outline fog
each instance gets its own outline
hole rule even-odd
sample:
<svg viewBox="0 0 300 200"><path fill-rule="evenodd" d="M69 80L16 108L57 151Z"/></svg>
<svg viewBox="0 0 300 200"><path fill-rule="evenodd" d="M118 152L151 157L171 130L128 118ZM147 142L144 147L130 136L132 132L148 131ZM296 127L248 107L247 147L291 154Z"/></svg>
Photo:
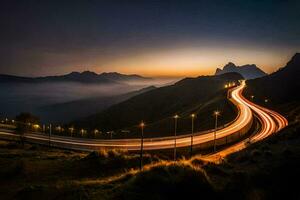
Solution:
<svg viewBox="0 0 300 200"><path fill-rule="evenodd" d="M142 86L147 86L152 85L158 87L160 87L173 84L179 80L181 79L179 78L154 78L147 80L143 80L131 81L123 82L129 85Z"/></svg>
<svg viewBox="0 0 300 200"><path fill-rule="evenodd" d="M24 84L16 83L11 84L5 83L1 83L0 86L1 93L0 94L0 117L7 117L12 118L21 112L29 112L43 116L48 116L47 113L41 113L41 108L48 106L64 103L67 103L79 100L83 100L98 97L100 102L102 97L106 97L106 101L109 102L109 98L134 91L153 85L160 87L174 82L174 79L149 79L149 81L133 81L122 84L86 84L71 82L41 83L22 83ZM49 120L45 117L41 121L46 121ZM56 117L55 114L52 113L52 119ZM57 115L57 119L62 117ZM94 113L92 109L90 113Z"/></svg>

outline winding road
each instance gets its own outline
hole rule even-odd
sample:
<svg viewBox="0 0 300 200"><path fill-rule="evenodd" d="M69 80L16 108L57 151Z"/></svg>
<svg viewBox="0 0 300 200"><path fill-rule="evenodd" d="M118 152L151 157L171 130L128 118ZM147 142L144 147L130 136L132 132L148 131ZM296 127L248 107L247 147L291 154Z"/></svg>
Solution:
<svg viewBox="0 0 300 200"><path fill-rule="evenodd" d="M238 109L238 115L234 121L222 128L216 131L216 135L217 141L226 138L226 144L227 142L227 137L246 132L250 129L253 119L253 111L261 123L261 127L260 131L251 137L251 142L255 142L263 139L283 128L288 124L287 120L279 114L273 111L257 105L249 101L242 96L242 92L245 87L245 80L241 84L233 88L229 89L228 93L229 99ZM54 146L71 149L86 150L90 151L102 148L118 148L130 150L140 150L140 139L123 139L101 140L91 139L75 138L52 135L51 140L51 144ZM150 138L144 139L144 150L153 150L174 148L174 137L161 137L157 138ZM203 157L205 159L213 161L216 160L233 152L237 151L246 147L248 141L245 140L240 142L217 153ZM213 143L215 130L208 130L210 131L194 133L193 142L194 145L207 145ZM38 133L29 133L25 135L27 141L43 144L48 144L49 138L47 135ZM184 135L176 137L177 147L183 147L190 146L191 139L191 135ZM18 139L19 136L9 131L0 131L0 138L9 139Z"/></svg>
<svg viewBox="0 0 300 200"><path fill-rule="evenodd" d="M288 125L288 120L278 113L269 109L263 107L255 104L251 102L242 96L240 96L241 100L241 102L250 108L256 115L261 125L261 127L259 131L251 137L235 144L216 153L211 154L207 155L201 156L202 159L212 162L216 162L217 163L221 162L223 158L230 154L241 150L247 147L247 145L251 144L264 139L269 136L279 131Z"/></svg>

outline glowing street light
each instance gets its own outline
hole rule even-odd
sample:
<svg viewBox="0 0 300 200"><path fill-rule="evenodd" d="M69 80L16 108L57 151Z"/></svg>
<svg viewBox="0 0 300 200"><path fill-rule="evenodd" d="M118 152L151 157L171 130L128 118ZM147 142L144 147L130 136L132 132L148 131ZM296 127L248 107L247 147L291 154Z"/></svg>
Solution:
<svg viewBox="0 0 300 200"><path fill-rule="evenodd" d="M174 161L176 161L176 152L177 154L176 150L176 147L177 143L176 145L177 140L176 142L177 134L177 121L179 117L177 114L174 116L175 123L174 126L175 124L174 134L175 138L174 136Z"/></svg>
<svg viewBox="0 0 300 200"><path fill-rule="evenodd" d="M142 170L143 164L143 149L144 135L144 131L145 123L143 121L140 123L141 133L141 142L140 157L140 170Z"/></svg>
<svg viewBox="0 0 300 200"><path fill-rule="evenodd" d="M62 129L62 127L61 126L58 126L55 128L56 130L57 131L60 133Z"/></svg>
<svg viewBox="0 0 300 200"><path fill-rule="evenodd" d="M251 98L253 102L254 96L255 95L251 95Z"/></svg>
<svg viewBox="0 0 300 200"><path fill-rule="evenodd" d="M71 138L73 136L74 128L72 127L70 127L69 130L71 134Z"/></svg>
<svg viewBox="0 0 300 200"><path fill-rule="evenodd" d="M99 132L99 131L100 130L96 129L95 128L94 133L95 138L96 136Z"/></svg>
<svg viewBox="0 0 300 200"><path fill-rule="evenodd" d="M82 129L80 131L82 137L86 132L86 130Z"/></svg>
<svg viewBox="0 0 300 200"><path fill-rule="evenodd" d="M194 118L197 116L194 114L195 113L191 114L192 123L191 134L191 140L190 153L191 158L192 156L193 147L193 143L194 129Z"/></svg>
<svg viewBox="0 0 300 200"><path fill-rule="evenodd" d="M36 131L37 130L41 127L37 124L34 124L33 127Z"/></svg>
<svg viewBox="0 0 300 200"><path fill-rule="evenodd" d="M267 102L270 100L266 99L264 101L265 103L269 103Z"/></svg>
<svg viewBox="0 0 300 200"><path fill-rule="evenodd" d="M216 152L216 135L217 129L218 117L220 114L220 112L219 111L215 111L214 113L215 117L215 124L214 139L214 152Z"/></svg>
<svg viewBox="0 0 300 200"><path fill-rule="evenodd" d="M228 88L228 85L226 83L224 87L227 88Z"/></svg>
<svg viewBox="0 0 300 200"><path fill-rule="evenodd" d="M50 124L49 127L49 147L51 147L51 140L52 128L52 124Z"/></svg>

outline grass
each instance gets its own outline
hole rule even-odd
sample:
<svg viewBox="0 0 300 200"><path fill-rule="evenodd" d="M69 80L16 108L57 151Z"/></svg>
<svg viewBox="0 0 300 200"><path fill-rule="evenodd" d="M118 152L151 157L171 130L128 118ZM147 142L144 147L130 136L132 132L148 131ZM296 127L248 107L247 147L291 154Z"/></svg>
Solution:
<svg viewBox="0 0 300 200"><path fill-rule="evenodd" d="M203 161L196 156L190 159L182 159L176 163L162 159L154 155L146 154L144 158L145 168L139 172L139 155L117 150L105 151L105 150L89 153L49 149L45 147L25 145L24 149L21 145L14 143L0 142L0 199L7 199L181 199L193 197L216 199L228 197L232 199L275 199L280 198L299 199L297 192L297 183L300 177L300 137L299 133L300 125L298 121L292 121L290 126L279 133L261 142L249 146L248 148L227 157L222 164L217 165Z"/></svg>

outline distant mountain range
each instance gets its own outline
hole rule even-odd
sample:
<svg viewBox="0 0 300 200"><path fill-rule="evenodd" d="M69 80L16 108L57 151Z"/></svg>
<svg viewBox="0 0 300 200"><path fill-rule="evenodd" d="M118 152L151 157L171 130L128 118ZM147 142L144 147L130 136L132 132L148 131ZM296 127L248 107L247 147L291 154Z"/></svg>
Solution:
<svg viewBox="0 0 300 200"><path fill-rule="evenodd" d="M246 79L253 79L261 77L268 75L254 64L249 65L237 66L234 63L230 62L224 66L223 69L217 68L215 74L216 75L218 75L230 72L235 72L239 73Z"/></svg>
<svg viewBox="0 0 300 200"><path fill-rule="evenodd" d="M145 77L143 77L139 75L128 75L122 74L115 72L106 73L98 74L95 73L90 71L86 71L82 72L72 72L68 74L64 75L56 76L34 77L25 77L9 75L1 74L0 77L0 83L34 83L55 82L71 82L88 83L99 84L97 83L106 84L116 84L125 83L129 81L136 81L151 80L151 78Z"/></svg>
<svg viewBox="0 0 300 200"><path fill-rule="evenodd" d="M300 83L299 79L300 75L300 53L296 53L286 65L286 66L271 74L267 76L260 78L252 80L247 81L246 95L254 95L255 100L259 101L260 100L268 99L270 103L277 103L279 104L291 102L299 102L300 98Z"/></svg>

